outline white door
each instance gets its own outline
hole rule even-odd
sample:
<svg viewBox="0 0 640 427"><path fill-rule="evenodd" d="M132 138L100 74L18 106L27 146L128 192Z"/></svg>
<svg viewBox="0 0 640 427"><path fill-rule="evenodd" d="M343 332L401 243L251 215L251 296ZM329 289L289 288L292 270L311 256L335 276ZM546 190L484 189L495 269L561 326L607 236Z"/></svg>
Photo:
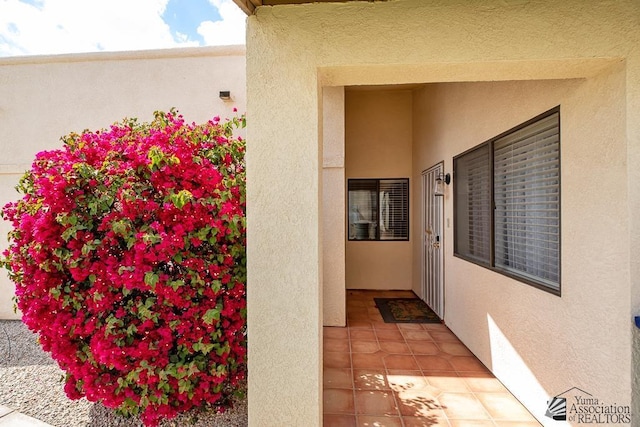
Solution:
<svg viewBox="0 0 640 427"><path fill-rule="evenodd" d="M443 257L442 251L443 245L443 223L444 219L443 206L443 196L435 196L435 183L438 176L443 173L443 163L441 162L428 169L422 173L422 265L422 297L429 307L442 319L444 315L444 304Z"/></svg>

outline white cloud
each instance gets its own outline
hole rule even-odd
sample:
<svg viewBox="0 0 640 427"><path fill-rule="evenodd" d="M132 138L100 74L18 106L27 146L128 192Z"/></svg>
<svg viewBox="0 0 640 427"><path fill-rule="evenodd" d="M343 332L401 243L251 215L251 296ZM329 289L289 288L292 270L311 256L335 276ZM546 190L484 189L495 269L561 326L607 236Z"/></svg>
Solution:
<svg viewBox="0 0 640 427"><path fill-rule="evenodd" d="M77 52L131 50L165 48L184 46L196 46L197 42L175 41L170 28L161 17L168 0L39 0L35 6L16 0L0 0L0 56L70 53ZM212 22L206 21L201 24L198 30L203 36L207 44L231 44L244 43L244 16L237 6L230 0L212 0L213 4L219 8L223 21Z"/></svg>
<svg viewBox="0 0 640 427"><path fill-rule="evenodd" d="M234 4L232 0L209 0L218 10L222 20L218 21L203 21L196 31L204 38L206 45L222 45L245 44L245 33L246 15Z"/></svg>

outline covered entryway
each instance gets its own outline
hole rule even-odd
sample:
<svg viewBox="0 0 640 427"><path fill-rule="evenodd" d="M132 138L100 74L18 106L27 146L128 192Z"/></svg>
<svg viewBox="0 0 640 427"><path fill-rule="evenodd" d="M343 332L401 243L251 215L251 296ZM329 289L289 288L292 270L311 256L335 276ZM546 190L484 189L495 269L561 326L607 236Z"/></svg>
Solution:
<svg viewBox="0 0 640 427"><path fill-rule="evenodd" d="M431 86L414 84L324 88L323 93L323 270L324 326L341 326L345 325L345 290L409 290L422 299L443 319L444 312L445 201L452 197L452 189L442 180L446 175L444 161L429 163L437 154L431 154L428 141L421 134L429 118L415 115L415 99ZM435 196L435 183L440 179L441 193Z"/></svg>
<svg viewBox="0 0 640 427"><path fill-rule="evenodd" d="M365 175L365 168L352 175L349 171L349 155L357 155L376 147L372 135L380 135L381 120L366 121L366 117L395 117L389 99L403 96L409 98L406 109L396 109L402 117L396 124L405 120L405 128L410 128L410 148L405 151L410 158L403 163L410 166L410 264L406 269L407 256L392 263L392 257L375 258L376 250L392 242L370 241L349 242L345 226L341 235L341 247L346 248L344 262L346 272L350 270L349 243L374 253L373 261L360 263L363 267L355 272L361 276L367 274L384 285L401 283L401 280L389 281L386 276L398 271L397 280L409 272L410 288L418 296L431 299L432 308L441 303L445 324L530 408L534 408L540 397L548 393L541 384L554 381L541 356L531 357L531 349L526 343L534 335L543 341L538 325L530 325L520 311L533 309L518 299L518 295L527 295L547 307L565 304L569 299L550 295L514 280L500 276L488 270L454 256L453 192L455 181L453 174L453 157L556 105L562 105L563 111L585 111L586 107L579 100L582 95L598 87L614 87L620 76L615 68L591 79L589 85L578 79L519 80L499 82L428 83L409 88L399 85L352 89L332 88L345 98L345 174L338 184L343 191L341 199L326 200L324 215L337 211L343 224L348 222L347 210L348 196L345 192L350 177L369 178L402 177L401 173ZM346 296L341 289L354 290L350 274L346 273L340 288L334 287L325 274L322 285L326 303L338 294L339 303L345 306ZM438 287L429 286L430 274L439 266L444 274L444 267L428 248L438 247L446 267L445 285ZM351 119L359 120L358 115L362 115L361 136L355 135L356 144L362 143L362 152L352 152ZM397 137L382 149L392 148L383 158L390 165L404 150ZM451 173L451 185L444 185L442 197L430 194L435 178ZM566 150L578 155L572 137L564 137ZM530 105L518 105L517 100L524 96L530 101ZM334 306L323 304L324 317ZM324 227L325 242L333 231ZM519 384L522 380L529 385L525 391ZM573 129L574 133L586 136L583 130ZM322 191L328 194L333 190L325 185ZM443 212L442 219L435 219L441 208ZM357 105L355 116L348 109ZM357 290L374 290L363 286ZM435 230L434 222L438 223L439 232ZM516 324L511 319L521 319Z"/></svg>

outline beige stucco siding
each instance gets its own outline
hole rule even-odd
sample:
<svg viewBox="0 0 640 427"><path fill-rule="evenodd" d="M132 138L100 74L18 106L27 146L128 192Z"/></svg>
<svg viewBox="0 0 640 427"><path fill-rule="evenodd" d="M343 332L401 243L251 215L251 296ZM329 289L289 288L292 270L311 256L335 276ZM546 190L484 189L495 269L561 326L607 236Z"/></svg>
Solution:
<svg viewBox="0 0 640 427"><path fill-rule="evenodd" d="M445 170L452 171L452 157L557 105L561 108L562 230L562 296L558 297L513 280L453 256L453 227L445 228L446 300L446 323L534 414L543 419L545 407L543 396L561 392L579 383L580 387L607 401L629 404L631 359L629 351L630 331L623 327L629 320L627 313L617 308L626 302L628 275L623 244L612 243L628 241L629 230L626 223L613 219L624 217L627 204L626 187L617 185L626 178L624 111L624 75L620 66L606 74L586 80L466 83L429 85L415 94L414 114L428 118L429 126L415 125L414 156L414 176L419 176L421 170L439 160L445 159ZM453 190L445 196L445 216L453 225ZM417 257L413 274L420 271L420 261ZM610 366L614 359L617 367Z"/></svg>
<svg viewBox="0 0 640 427"><path fill-rule="evenodd" d="M570 1L489 2L400 0L389 2L362 2L261 7L248 21L247 64L250 127L248 131L249 277L255 293L249 293L249 329L260 336L250 342L250 425L321 425L321 329L318 315L322 282L320 249L322 242L319 166L321 162L321 86L410 83L563 80L515 87L511 94L496 87L497 95L516 104L497 111L477 94L483 87L452 89L436 101L420 101L448 112L455 110L452 100L469 115L459 117L468 140L443 139L454 131L429 121L428 138L437 141L446 170L451 170L451 156L560 103L563 107L562 185L563 295L559 298L454 258L448 244L445 276L448 283L446 315L454 331L496 372L542 421L547 398L574 386L587 384L600 400L622 404L638 393L634 381L640 356L631 316L640 310L640 169L640 129L637 114L640 109L640 5L634 0L596 2ZM295 219L289 221L286 236L275 224L283 211L274 200L300 208ZM536 89L549 91L549 97L536 94L531 102L520 96ZM507 377L516 370L524 381L519 384ZM636 413L640 413L640 400L634 399ZM415 164L413 171L433 164ZM295 413L280 408L297 407Z"/></svg>
<svg viewBox="0 0 640 427"><path fill-rule="evenodd" d="M345 92L343 87L325 87L322 94L323 116L322 136L323 144L322 195L323 242L322 253L322 310L323 316L322 323L326 326L346 326L346 311L345 300L346 296L345 249L346 218L345 211Z"/></svg>
<svg viewBox="0 0 640 427"><path fill-rule="evenodd" d="M310 57L302 50L284 50L273 55L263 52L247 58L247 71L263 69L247 80L247 105L248 121L258 123L247 128L247 201L252 200L247 206L247 257L252 266L248 273L248 282L253 284L248 292L249 356L251 360L248 377L253 390L249 395L249 424L255 426L289 425L294 426L319 425L321 414L321 379L322 371L320 338L322 331L321 301L322 297L321 226L321 195L322 137L321 92ZM247 37L263 37L258 27L256 35L248 31Z"/></svg>
<svg viewBox="0 0 640 427"><path fill-rule="evenodd" d="M346 137L345 142L346 178L411 178L412 141L412 92L408 90L394 90L379 91L354 89L346 91L345 114ZM412 283L411 264L412 260L411 243L407 241L352 241L346 242L346 288L351 289L410 289ZM417 181L410 179L410 187L414 186Z"/></svg>
<svg viewBox="0 0 640 427"><path fill-rule="evenodd" d="M73 131L80 132L85 129L100 129L126 117L137 117L141 120L152 120L154 111L176 107L189 121L202 122L215 116L232 117L234 107L243 113L246 107L245 70L245 50L242 46L138 52L64 55L8 58L0 60L0 146L2 150L0 161L0 203L5 203L18 197L14 187L23 172L28 169L37 152L61 147L60 137ZM12 306L13 286L3 273L0 278L0 318L16 318ZM231 91L231 101L224 101L219 98L219 91ZM0 235L6 236L10 225L3 220L0 224ZM6 239L1 238L0 251L7 247Z"/></svg>

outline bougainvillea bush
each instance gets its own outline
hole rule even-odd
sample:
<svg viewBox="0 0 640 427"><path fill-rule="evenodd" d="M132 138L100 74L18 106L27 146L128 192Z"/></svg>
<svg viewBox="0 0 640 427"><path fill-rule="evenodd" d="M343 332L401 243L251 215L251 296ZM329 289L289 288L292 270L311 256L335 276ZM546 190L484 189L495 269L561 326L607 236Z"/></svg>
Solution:
<svg viewBox="0 0 640 427"><path fill-rule="evenodd" d="M4 254L3 263L15 283L17 305L27 326L39 334L40 343L66 373L65 391L70 398L88 397L131 417L137 415L149 426L198 406L225 408L246 371L246 313L245 196L244 141L232 133L244 123L244 116L222 121L217 117L202 125L188 124L174 109L167 113L157 112L151 124L129 118L102 131L73 133L63 137L64 148L40 153L17 187L23 198L2 208L4 217L13 223L9 248Z"/></svg>

